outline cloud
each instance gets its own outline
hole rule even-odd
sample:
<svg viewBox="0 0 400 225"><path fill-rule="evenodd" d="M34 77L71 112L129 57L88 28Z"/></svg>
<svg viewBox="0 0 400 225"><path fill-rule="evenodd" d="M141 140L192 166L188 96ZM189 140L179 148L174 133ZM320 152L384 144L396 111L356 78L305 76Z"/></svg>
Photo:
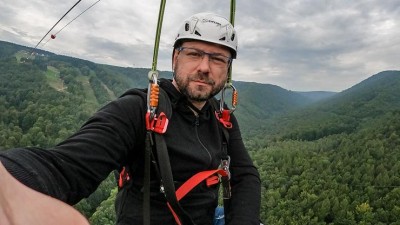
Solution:
<svg viewBox="0 0 400 225"><path fill-rule="evenodd" d="M341 91L380 71L399 69L400 45L400 4L393 0L348 1L344 0L326 1L296 0L290 1L268 0L237 1L235 23L239 39L238 59L233 62L233 79L275 84L287 89L304 91L319 90ZM160 3L158 0L136 1L120 0L118 1L101 1L58 34L56 39L50 41L42 48L60 54L65 54L101 63L137 67L151 67L155 33ZM33 47L48 30L76 1L34 0L28 2L21 0L4 0L0 7L0 39ZM173 41L181 21L194 13L205 11L212 11L229 18L230 10L230 1L208 1L187 0L183 1L167 1L163 23L158 63L159 70L171 70L171 54ZM71 11L54 31L54 33L97 0L87 0L80 3Z"/></svg>

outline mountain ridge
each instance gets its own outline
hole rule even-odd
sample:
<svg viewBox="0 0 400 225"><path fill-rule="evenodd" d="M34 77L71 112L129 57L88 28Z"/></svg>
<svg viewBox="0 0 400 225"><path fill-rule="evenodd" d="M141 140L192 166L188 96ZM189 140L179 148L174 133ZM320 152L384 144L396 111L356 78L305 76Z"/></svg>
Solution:
<svg viewBox="0 0 400 225"><path fill-rule="evenodd" d="M376 91L367 91L374 90L374 86L380 87L382 85L390 86L393 82L384 80L390 79L390 74L397 74L399 71L383 71L339 93L319 91L303 92L290 91L276 85L241 81L232 81L238 91L239 101L235 114L239 121L244 133L248 133L255 129L263 129L267 126L272 126L271 122L280 116L284 119L278 119L284 122L288 120L287 114L306 108L305 110L312 110L315 105L320 105L322 111L328 111L338 114L343 113L334 108L329 108L329 105L337 104L336 108L340 108L352 106L348 103L352 98L361 99L367 101L372 98L373 93L383 92L378 88ZM69 85L78 85L80 88L85 89L82 93L86 94L88 100L94 103L93 107L97 104L102 105L110 101L132 87L137 87L146 88L148 84L147 72L150 70L146 68L140 68L122 67L95 63L77 58L57 55L53 53L44 51L37 51L41 53L33 58L27 63L39 67L47 76L48 82L52 82L57 86L56 90L62 90L68 92L73 89L68 89ZM15 58L19 60L23 59L23 54L27 55L30 48L21 46L11 43L0 41L0 48L3 52L0 56L3 60L7 58ZM171 78L173 73L169 71L160 71L160 77ZM355 112L363 114L354 105ZM230 101L229 96L225 99L228 105Z"/></svg>

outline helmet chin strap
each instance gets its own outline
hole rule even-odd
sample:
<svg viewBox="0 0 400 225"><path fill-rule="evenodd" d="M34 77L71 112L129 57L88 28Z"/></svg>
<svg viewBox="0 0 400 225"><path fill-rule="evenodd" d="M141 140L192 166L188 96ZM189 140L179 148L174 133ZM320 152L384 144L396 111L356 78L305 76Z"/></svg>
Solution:
<svg viewBox="0 0 400 225"><path fill-rule="evenodd" d="M172 74L173 74L173 80L177 79L176 78L176 74L174 70Z"/></svg>

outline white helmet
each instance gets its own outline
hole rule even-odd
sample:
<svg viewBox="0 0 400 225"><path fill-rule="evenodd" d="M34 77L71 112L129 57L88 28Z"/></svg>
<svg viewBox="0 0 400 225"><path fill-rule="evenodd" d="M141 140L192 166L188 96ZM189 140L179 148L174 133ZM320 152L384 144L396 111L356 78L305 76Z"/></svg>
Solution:
<svg viewBox="0 0 400 225"><path fill-rule="evenodd" d="M185 20L183 24L180 28L178 32L177 36L175 40L174 47L177 47L177 44L187 39L204 41L208 42L222 45L227 47L231 50L232 54L232 58L236 58L237 52L237 36L233 26L228 20L216 14L210 13L199 13L192 16Z"/></svg>

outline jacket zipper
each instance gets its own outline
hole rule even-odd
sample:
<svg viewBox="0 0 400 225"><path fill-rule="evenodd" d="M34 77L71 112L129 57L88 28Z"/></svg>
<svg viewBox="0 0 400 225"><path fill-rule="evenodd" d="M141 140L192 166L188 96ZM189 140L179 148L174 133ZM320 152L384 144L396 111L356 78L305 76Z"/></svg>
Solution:
<svg viewBox="0 0 400 225"><path fill-rule="evenodd" d="M212 164L212 157L209 151L205 145L204 145L200 139L198 131L199 121L199 115L195 110L191 109L193 112L195 116L195 131L196 137L198 141L204 150L206 151L209 158L209 163L208 167L210 167Z"/></svg>

